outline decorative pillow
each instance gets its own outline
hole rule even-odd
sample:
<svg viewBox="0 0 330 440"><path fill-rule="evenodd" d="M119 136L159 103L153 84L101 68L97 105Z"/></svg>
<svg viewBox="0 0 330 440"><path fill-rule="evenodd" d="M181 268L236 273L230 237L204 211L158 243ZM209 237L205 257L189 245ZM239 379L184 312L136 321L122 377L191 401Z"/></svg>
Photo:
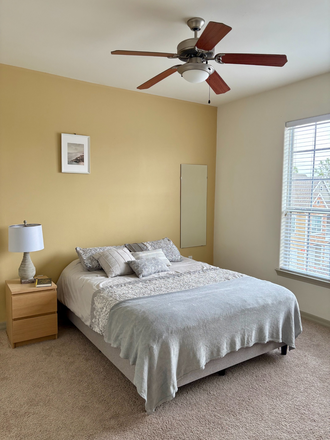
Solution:
<svg viewBox="0 0 330 440"><path fill-rule="evenodd" d="M182 261L182 258L180 253L178 249L174 244L169 238L165 238L157 241L144 242L148 249L149 250L161 249L164 253L167 258L170 262L177 262Z"/></svg>
<svg viewBox="0 0 330 440"><path fill-rule="evenodd" d="M141 252L146 251L148 250L147 246L144 243L140 242L142 243L137 243L125 244L125 247L131 252Z"/></svg>
<svg viewBox="0 0 330 440"><path fill-rule="evenodd" d="M111 248L111 247L104 251L95 253L93 256L99 263L103 269L106 273L108 277L113 277L132 274L133 272L131 268L127 262L135 259L130 252L125 247L121 249Z"/></svg>
<svg viewBox="0 0 330 440"><path fill-rule="evenodd" d="M153 258L157 258L163 261L167 266L171 265L170 261L167 259L164 253L161 249L158 249L154 250L139 252L131 252L131 255L137 260L148 259Z"/></svg>
<svg viewBox="0 0 330 440"><path fill-rule="evenodd" d="M87 248L83 248L77 247L75 249L78 255L80 261L85 270L91 271L102 270L102 268L98 261L92 256L97 252L101 252L110 248L121 249L125 248L122 244L122 246L111 246Z"/></svg>
<svg viewBox="0 0 330 440"><path fill-rule="evenodd" d="M161 272L169 271L168 267L167 266L163 261L157 258L147 258L149 259L145 259L129 261L128 263L138 277L141 278L146 277L153 274Z"/></svg>

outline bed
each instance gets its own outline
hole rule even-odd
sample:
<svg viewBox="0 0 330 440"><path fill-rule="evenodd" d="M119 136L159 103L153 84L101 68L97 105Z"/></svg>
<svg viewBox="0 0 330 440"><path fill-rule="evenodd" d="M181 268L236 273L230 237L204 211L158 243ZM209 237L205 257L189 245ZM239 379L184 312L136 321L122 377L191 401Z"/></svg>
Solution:
<svg viewBox="0 0 330 440"><path fill-rule="evenodd" d="M88 255L88 260L100 263L91 269L78 252L79 259L73 261L63 270L58 281L58 298L71 321L137 388L137 392L144 398L146 411L149 415L161 404L174 398L178 387L217 372L221 374L229 367L276 349L281 349L283 355L287 350L295 348L295 340L302 330L298 303L293 293L281 286L180 256L175 260L165 246L162 250L165 259L161 270L154 270L160 261L150 248L136 252L136 247L125 249L125 255L135 256L135 263L127 259L121 266L127 268L121 276L109 276L108 267L101 258L108 252L122 252L123 246L95 248L99 251ZM154 269L139 277L129 266L146 264L144 257L148 257L148 265ZM164 268L166 257L173 260ZM156 249L160 242L147 242L152 244Z"/></svg>

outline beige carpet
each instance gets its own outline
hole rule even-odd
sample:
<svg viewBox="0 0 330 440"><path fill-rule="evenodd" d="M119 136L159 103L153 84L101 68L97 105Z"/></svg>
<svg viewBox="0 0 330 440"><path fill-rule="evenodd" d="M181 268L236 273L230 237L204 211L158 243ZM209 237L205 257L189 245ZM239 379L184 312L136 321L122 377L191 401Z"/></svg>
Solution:
<svg viewBox="0 0 330 440"><path fill-rule="evenodd" d="M175 399L159 407L153 415L145 416L143 399L137 395L135 388L77 329L68 323L60 324L59 339L13 349L9 347L5 331L0 330L0 438L4 440L89 439L134 440L138 439L237 440L253 439L260 440L330 440L330 329L311 322L303 320L304 330L297 340L297 349L282 357L278 350L229 369L224 377L214 375L179 389Z"/></svg>

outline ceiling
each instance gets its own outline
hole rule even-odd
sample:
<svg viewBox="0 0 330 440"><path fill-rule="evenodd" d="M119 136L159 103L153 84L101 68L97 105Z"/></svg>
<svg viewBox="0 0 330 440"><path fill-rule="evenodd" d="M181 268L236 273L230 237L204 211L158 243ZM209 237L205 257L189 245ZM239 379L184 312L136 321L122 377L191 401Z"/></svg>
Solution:
<svg viewBox="0 0 330 440"><path fill-rule="evenodd" d="M178 64L178 60L155 57L121 56L110 55L111 51L118 49L169 52L175 53L178 42L195 36L185 22L192 17L203 17L206 24L210 21L222 22L232 27L232 31L216 46L216 53L263 53L286 54L289 62L282 68L274 67L212 64L232 90L219 96L210 91L211 105L218 106L224 103L330 71L330 0L324 0L154 0L0 0L0 63L11 65L109 86L204 104L209 100L209 87L206 82L195 84L187 83L177 72L146 91L138 91L136 87L172 66Z"/></svg>

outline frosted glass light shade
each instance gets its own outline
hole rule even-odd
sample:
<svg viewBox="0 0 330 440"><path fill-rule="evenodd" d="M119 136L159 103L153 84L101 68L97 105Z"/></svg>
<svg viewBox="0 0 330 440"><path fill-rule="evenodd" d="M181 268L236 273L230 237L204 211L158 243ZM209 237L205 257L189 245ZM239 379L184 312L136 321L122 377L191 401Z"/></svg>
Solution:
<svg viewBox="0 0 330 440"><path fill-rule="evenodd" d="M11 252L31 252L38 251L44 249L43 235L42 230L42 224L19 224L9 226L9 235L8 250Z"/></svg>
<svg viewBox="0 0 330 440"><path fill-rule="evenodd" d="M209 73L203 70L195 69L197 70L190 69L192 70L187 70L182 73L183 78L189 82L192 83L199 83L204 81L209 77Z"/></svg>

